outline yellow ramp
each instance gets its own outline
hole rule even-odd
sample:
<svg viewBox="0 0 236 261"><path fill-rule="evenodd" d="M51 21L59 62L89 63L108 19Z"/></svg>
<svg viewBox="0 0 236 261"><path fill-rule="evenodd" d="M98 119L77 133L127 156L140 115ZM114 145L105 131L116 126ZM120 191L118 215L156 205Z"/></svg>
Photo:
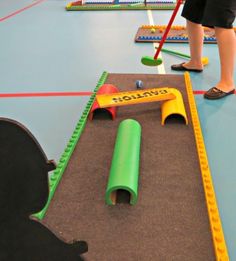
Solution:
<svg viewBox="0 0 236 261"><path fill-rule="evenodd" d="M175 99L176 97L172 90L172 88L164 87L162 88L155 88L142 90L138 90L126 92L122 92L111 94L98 95L96 96L98 104L99 104L100 108L112 107L117 106L122 106L135 104L152 102L159 101Z"/></svg>

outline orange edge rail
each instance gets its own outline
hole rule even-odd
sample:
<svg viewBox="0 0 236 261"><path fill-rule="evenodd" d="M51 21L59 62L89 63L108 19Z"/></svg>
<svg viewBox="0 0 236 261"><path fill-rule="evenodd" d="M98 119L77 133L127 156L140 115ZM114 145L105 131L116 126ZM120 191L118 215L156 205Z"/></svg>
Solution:
<svg viewBox="0 0 236 261"><path fill-rule="evenodd" d="M162 30L166 29L167 26L165 25L143 25L139 28L146 29L153 29L151 28L158 29L164 29ZM186 26L180 25L173 25L172 24L171 29L176 30L182 30L186 29ZM208 28L206 28L208 27L203 27L206 31L209 30L213 30ZM233 27L233 28L236 33L236 27Z"/></svg>
<svg viewBox="0 0 236 261"><path fill-rule="evenodd" d="M209 165L203 137L202 133L196 105L192 88L190 76L187 71L184 75L189 103L192 121L193 123L194 132L198 154L201 172L204 189L206 202L207 204L208 213L212 235L216 258L217 261L229 261L228 251L225 240L222 226L219 212L215 193Z"/></svg>

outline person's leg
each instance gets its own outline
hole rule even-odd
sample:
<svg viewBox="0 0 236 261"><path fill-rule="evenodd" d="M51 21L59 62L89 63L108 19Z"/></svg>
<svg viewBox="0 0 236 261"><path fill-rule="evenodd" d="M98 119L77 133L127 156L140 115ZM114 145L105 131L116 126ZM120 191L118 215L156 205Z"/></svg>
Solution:
<svg viewBox="0 0 236 261"><path fill-rule="evenodd" d="M187 62L181 64L173 65L171 66L172 70L181 71L182 71L186 69L191 70L195 70L199 72L203 70L202 58L203 40L204 36L204 32L203 28L201 24L192 22L186 19L187 23L187 27L186 25L189 41L190 49L190 53L191 59Z"/></svg>
<svg viewBox="0 0 236 261"><path fill-rule="evenodd" d="M204 33L203 28L201 24L194 23L188 20L187 21L187 31L189 40L190 50L190 54L191 58L190 61L189 61L184 64L184 67L192 69L203 69L202 59L201 61L202 55L203 43Z"/></svg>
<svg viewBox="0 0 236 261"><path fill-rule="evenodd" d="M234 79L234 69L236 54L236 38L235 34L234 29L228 29L217 27L215 27L215 31L218 44L220 60L221 70L221 75L220 80L216 85L217 88L225 92L229 92L235 88Z"/></svg>
<svg viewBox="0 0 236 261"><path fill-rule="evenodd" d="M234 69L236 53L236 38L235 34L234 29L230 29L218 27L215 27L216 37L217 39L219 52L221 69L221 74L219 82L217 83L215 87L209 89L204 95L205 98L210 99L218 99L234 93L235 86L234 81Z"/></svg>

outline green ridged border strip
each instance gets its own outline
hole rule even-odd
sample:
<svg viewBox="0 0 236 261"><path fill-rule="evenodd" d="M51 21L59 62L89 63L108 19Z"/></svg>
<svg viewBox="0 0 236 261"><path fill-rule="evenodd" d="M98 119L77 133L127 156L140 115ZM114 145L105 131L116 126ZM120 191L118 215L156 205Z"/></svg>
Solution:
<svg viewBox="0 0 236 261"><path fill-rule="evenodd" d="M158 5L160 6L149 5L145 7L146 6L121 6L123 5L115 6L98 6L100 5L94 6L67 6L66 9L68 11L86 11L104 10L172 10L175 8L176 4L172 4L168 5Z"/></svg>
<svg viewBox="0 0 236 261"><path fill-rule="evenodd" d="M94 88L94 92L91 96L84 110L80 119L77 124L73 133L60 159L56 169L55 169L50 178L49 183L49 195L48 200L44 208L39 212L33 215L35 217L39 219L43 219L45 215L51 201L58 185L66 168L71 156L78 141L81 135L86 124L89 112L94 101L96 96L96 92L97 92L101 85L103 85L106 80L108 73L104 71L98 82L95 89Z"/></svg>
<svg viewBox="0 0 236 261"><path fill-rule="evenodd" d="M199 119L196 105L192 89L190 76L189 73L185 73L185 79L188 97L191 115L193 124L194 132L196 143L200 166L205 195L206 202L207 206L209 219L212 235L216 258L217 261L229 261L228 251L224 236L221 220L217 204L217 202L212 179L209 165L206 151L200 123Z"/></svg>

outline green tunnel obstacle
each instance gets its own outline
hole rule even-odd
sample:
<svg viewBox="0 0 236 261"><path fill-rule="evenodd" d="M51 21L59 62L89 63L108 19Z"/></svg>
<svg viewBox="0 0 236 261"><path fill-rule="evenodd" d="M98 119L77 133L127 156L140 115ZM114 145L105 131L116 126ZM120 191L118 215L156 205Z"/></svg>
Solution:
<svg viewBox="0 0 236 261"><path fill-rule="evenodd" d="M140 154L141 134L141 128L140 124L136 120L128 119L121 122L118 129L114 151L113 156L105 198L108 205L115 205L117 202L118 192L123 191L127 192L130 196L130 204L134 205L137 201L138 191L139 165Z"/></svg>

